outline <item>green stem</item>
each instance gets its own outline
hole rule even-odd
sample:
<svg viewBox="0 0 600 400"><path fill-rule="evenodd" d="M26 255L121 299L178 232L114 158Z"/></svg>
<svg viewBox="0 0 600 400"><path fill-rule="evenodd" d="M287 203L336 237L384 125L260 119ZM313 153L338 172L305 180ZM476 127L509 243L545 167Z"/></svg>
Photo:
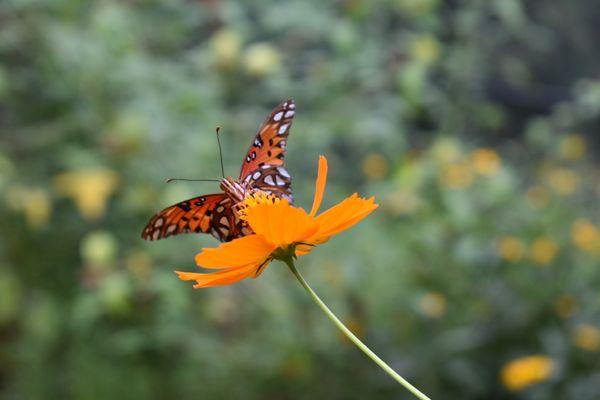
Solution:
<svg viewBox="0 0 600 400"><path fill-rule="evenodd" d="M382 369L419 399L424 400L432 400L421 392L402 377L372 351L345 326L326 305L312 289L304 279L295 266L291 257L283 260L288 266L303 287L331 321L344 333L349 340L350 340Z"/></svg>

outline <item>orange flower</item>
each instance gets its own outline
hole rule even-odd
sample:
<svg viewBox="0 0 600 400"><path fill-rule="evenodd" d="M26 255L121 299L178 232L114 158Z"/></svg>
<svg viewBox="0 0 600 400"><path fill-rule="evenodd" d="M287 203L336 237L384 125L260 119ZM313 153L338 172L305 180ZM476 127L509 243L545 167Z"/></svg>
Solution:
<svg viewBox="0 0 600 400"><path fill-rule="evenodd" d="M512 391L519 391L535 384L549 380L555 371L556 367L554 360L547 356L542 354L536 354L515 359L509 362L502 368L500 376L503 383L506 388Z"/></svg>
<svg viewBox="0 0 600 400"><path fill-rule="evenodd" d="M374 202L374 196L369 199L360 198L356 193L324 212L316 216L322 201L325 188L327 171L327 159L321 155L312 210L308 214L304 209L293 206L286 200L258 191L249 196L240 206L238 214L255 233L220 245L216 248L204 248L195 258L197 265L204 268L217 269L215 273L199 273L177 272L179 279L196 281L195 288L227 285L249 277L257 277L262 273L269 262L275 259L283 260L306 254L316 245L326 242L333 236L351 227L363 219L378 207Z"/></svg>

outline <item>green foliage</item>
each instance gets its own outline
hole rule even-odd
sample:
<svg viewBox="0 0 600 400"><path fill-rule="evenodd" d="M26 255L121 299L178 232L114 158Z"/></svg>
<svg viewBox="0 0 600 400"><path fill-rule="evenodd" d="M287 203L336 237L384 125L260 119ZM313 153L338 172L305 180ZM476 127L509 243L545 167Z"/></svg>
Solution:
<svg viewBox="0 0 600 400"><path fill-rule="evenodd" d="M433 399L596 399L599 392L600 300L599 166L594 156L600 115L596 3L590 0L556 3L514 0L442 2L438 0L241 2L11 0L0 2L0 393L7 398L139 399L186 398L310 399L315 398L409 398L408 394L347 343L311 303L283 265L274 264L259 278L228 287L195 291L173 274L172 269L194 270L193 256L201 246L215 246L213 238L190 235L149 244L138 237L147 219L164 206L194 195L217 190L211 183L163 185L170 176L214 178L220 173L213 127L222 125L226 171L234 176L256 127L273 105L290 96L298 102L287 157L299 205L310 206L318 154L326 154L331 164L326 206L355 191L376 196L382 207L366 221L300 260L299 267L321 296L373 350ZM550 358L552 373L530 386L507 384L507 363L535 353ZM510 376L527 382L530 370Z"/></svg>

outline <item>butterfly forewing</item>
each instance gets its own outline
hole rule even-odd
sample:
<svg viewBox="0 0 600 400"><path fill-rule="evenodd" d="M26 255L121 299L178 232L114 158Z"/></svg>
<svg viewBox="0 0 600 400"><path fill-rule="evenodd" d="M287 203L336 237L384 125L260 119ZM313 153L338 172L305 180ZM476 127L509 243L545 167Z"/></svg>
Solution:
<svg viewBox="0 0 600 400"><path fill-rule="evenodd" d="M295 111L295 104L293 100L289 99L275 107L260 127L243 161L239 179L242 183L250 175L254 172L259 171L264 165L281 166L284 162L284 157L287 141Z"/></svg>
<svg viewBox="0 0 600 400"><path fill-rule="evenodd" d="M241 223L233 211L232 206L232 200L223 193L200 196L186 200L166 208L154 216L148 223L142 233L142 238L148 240L156 240L183 233L209 233L221 241L229 241L242 235L242 228Z"/></svg>

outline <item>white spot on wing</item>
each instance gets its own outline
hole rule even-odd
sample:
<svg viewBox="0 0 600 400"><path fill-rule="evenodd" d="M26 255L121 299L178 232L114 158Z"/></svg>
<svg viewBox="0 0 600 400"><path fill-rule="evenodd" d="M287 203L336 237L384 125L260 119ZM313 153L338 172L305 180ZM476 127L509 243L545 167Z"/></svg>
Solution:
<svg viewBox="0 0 600 400"><path fill-rule="evenodd" d="M178 225L173 224L167 227L167 233L171 233L176 230L177 226Z"/></svg>
<svg viewBox="0 0 600 400"><path fill-rule="evenodd" d="M290 178L291 177L289 173L286 169L282 167L278 167L277 170L279 174L286 178Z"/></svg>
<svg viewBox="0 0 600 400"><path fill-rule="evenodd" d="M286 118L289 118L293 116L295 112L292 110L290 110L286 112L285 115Z"/></svg>
<svg viewBox="0 0 600 400"><path fill-rule="evenodd" d="M272 175L269 175L264 178L264 182L269 185L274 186L275 184L274 180L273 179Z"/></svg>
<svg viewBox="0 0 600 400"><path fill-rule="evenodd" d="M229 221L224 215L219 221L221 224L227 227L229 227Z"/></svg>
<svg viewBox="0 0 600 400"><path fill-rule="evenodd" d="M288 124L283 124L279 129L278 133L279 135L283 135L286 131L288 127Z"/></svg>
<svg viewBox="0 0 600 400"><path fill-rule="evenodd" d="M155 221L154 226L156 228L158 228L162 226L164 222L163 218L160 218Z"/></svg>
<svg viewBox="0 0 600 400"><path fill-rule="evenodd" d="M277 113L273 116L273 120L277 122L280 121L283 115L283 112L282 111Z"/></svg>
<svg viewBox="0 0 600 400"><path fill-rule="evenodd" d="M254 180L258 180L262 174L261 173L260 171L256 171L252 176L253 181Z"/></svg>
<svg viewBox="0 0 600 400"><path fill-rule="evenodd" d="M153 240L157 240L160 234L160 230L156 230L154 231L152 236Z"/></svg>
<svg viewBox="0 0 600 400"><path fill-rule="evenodd" d="M275 175L275 179L277 186L283 186L287 183L278 175Z"/></svg>
<svg viewBox="0 0 600 400"><path fill-rule="evenodd" d="M220 206L216 208L216 212L220 213L224 211L224 207L222 206Z"/></svg>

